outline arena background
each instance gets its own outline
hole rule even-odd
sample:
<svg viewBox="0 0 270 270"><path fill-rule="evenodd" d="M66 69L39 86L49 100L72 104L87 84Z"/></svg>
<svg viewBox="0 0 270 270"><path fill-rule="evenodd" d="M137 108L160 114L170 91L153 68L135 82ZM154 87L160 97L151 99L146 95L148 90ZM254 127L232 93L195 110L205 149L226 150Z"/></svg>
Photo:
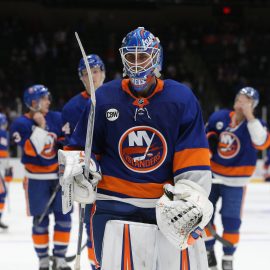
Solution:
<svg viewBox="0 0 270 270"><path fill-rule="evenodd" d="M119 0L115 1L103 0L76 0L0 1L0 111L7 114L10 122L25 110L21 101L23 90L30 85L39 83L47 86L52 94L53 102L51 107L55 110L61 110L66 101L84 89L78 77L77 67L81 54L73 32L78 31L87 53L96 53L102 57L106 66L106 81L122 76L122 65L118 49L124 36L130 31L139 26L144 26L160 38L164 50L163 77L175 79L189 85L200 101L205 119L215 110L222 107L231 107L236 93L241 87L249 85L258 89L261 95L260 104L255 113L267 121L270 111L267 106L270 102L269 88L270 84L270 33L270 22L269 18L270 0L236 0L232 1L204 0ZM11 156L20 157L20 150L11 144ZM264 154L259 154L259 158L265 158Z"/></svg>

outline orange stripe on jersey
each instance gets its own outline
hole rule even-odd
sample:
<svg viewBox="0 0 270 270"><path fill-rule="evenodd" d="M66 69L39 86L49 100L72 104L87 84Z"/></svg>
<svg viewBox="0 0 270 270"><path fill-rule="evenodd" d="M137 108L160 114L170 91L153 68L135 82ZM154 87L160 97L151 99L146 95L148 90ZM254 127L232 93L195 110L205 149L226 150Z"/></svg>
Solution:
<svg viewBox="0 0 270 270"><path fill-rule="evenodd" d="M0 150L0 158L5 158L9 156L8 153L8 151L6 150Z"/></svg>
<svg viewBox="0 0 270 270"><path fill-rule="evenodd" d="M223 233L223 236L222 237L226 240L230 242L235 245L236 244L239 242L240 237L239 233Z"/></svg>
<svg viewBox="0 0 270 270"><path fill-rule="evenodd" d="M188 255L187 249L185 249L181 251L181 270L189 270Z"/></svg>
<svg viewBox="0 0 270 270"><path fill-rule="evenodd" d="M157 184L159 183L136 183L115 177L104 175L98 185L98 188L127 195L131 197L140 198L149 198L147 199L155 198L160 198L163 194L164 193L163 188L164 184L168 183L172 184L172 181L167 181L163 183Z"/></svg>
<svg viewBox="0 0 270 270"><path fill-rule="evenodd" d="M54 239L52 239L56 242L68 243L70 238L70 232L55 231L54 234Z"/></svg>
<svg viewBox="0 0 270 270"><path fill-rule="evenodd" d="M227 166L223 166L212 161L211 162L211 168L214 173L220 174L226 176L247 176L247 177L252 175L255 169L255 166L241 166L235 167Z"/></svg>
<svg viewBox="0 0 270 270"><path fill-rule="evenodd" d="M50 173L55 171L58 170L58 163L56 163L46 166L42 166L31 164L26 164L24 165L26 170L27 170L32 173Z"/></svg>
<svg viewBox="0 0 270 270"><path fill-rule="evenodd" d="M267 149L270 145L270 134L268 132L267 136L267 139L265 143L261 145L258 146L258 145L253 144L254 148L258 149L259 150L263 150Z"/></svg>
<svg viewBox="0 0 270 270"><path fill-rule="evenodd" d="M0 203L0 213L1 211L2 209L3 211L5 204L4 203Z"/></svg>
<svg viewBox="0 0 270 270"><path fill-rule="evenodd" d="M65 147L64 145L63 150L67 151L71 151L84 150L82 147L66 146Z"/></svg>
<svg viewBox="0 0 270 270"><path fill-rule="evenodd" d="M26 154L30 156L35 157L37 156L36 152L29 139L27 139L24 146L24 150Z"/></svg>
<svg viewBox="0 0 270 270"><path fill-rule="evenodd" d="M86 99L89 99L90 97L87 92L86 90L82 92L81 91L81 96Z"/></svg>
<svg viewBox="0 0 270 270"><path fill-rule="evenodd" d="M173 170L175 172L178 170L189 167L196 166L210 166L210 160L209 149L207 148L194 148L192 149L186 149L175 153L174 157Z"/></svg>
<svg viewBox="0 0 270 270"><path fill-rule="evenodd" d="M33 241L35 245L43 245L48 244L49 240L49 235L47 234L40 234L42 235L33 234L32 237Z"/></svg>

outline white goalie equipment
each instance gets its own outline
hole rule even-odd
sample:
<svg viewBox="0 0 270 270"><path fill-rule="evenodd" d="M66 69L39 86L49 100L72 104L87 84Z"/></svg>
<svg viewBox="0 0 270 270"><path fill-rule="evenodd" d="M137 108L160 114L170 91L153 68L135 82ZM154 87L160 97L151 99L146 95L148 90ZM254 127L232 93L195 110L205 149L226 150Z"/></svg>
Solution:
<svg viewBox="0 0 270 270"><path fill-rule="evenodd" d="M194 245L183 251L180 251L174 247L160 231L156 225L116 220L112 220L107 222L104 235L102 254L102 263L101 270L117 270L121 269L138 270L177 270L181 269L198 270L207 270L208 266L205 245L202 239L198 239Z"/></svg>
<svg viewBox="0 0 270 270"><path fill-rule="evenodd" d="M180 180L174 186L168 185L164 185L165 193L159 200L156 205L156 214L158 227L164 235L177 249L182 250L188 247L188 242L190 235L195 233L198 237L198 231L201 232L211 219L213 212L213 206L207 197L206 193L202 187L190 180Z"/></svg>
<svg viewBox="0 0 270 270"><path fill-rule="evenodd" d="M84 163L84 151L68 151L58 150L59 174L59 181L62 188L62 210L63 214L68 213L72 208L74 200L80 203L88 204L93 203L96 199L96 193L92 184L85 178L83 173ZM101 178L101 175L94 161L91 158L90 163L90 172L96 185Z"/></svg>

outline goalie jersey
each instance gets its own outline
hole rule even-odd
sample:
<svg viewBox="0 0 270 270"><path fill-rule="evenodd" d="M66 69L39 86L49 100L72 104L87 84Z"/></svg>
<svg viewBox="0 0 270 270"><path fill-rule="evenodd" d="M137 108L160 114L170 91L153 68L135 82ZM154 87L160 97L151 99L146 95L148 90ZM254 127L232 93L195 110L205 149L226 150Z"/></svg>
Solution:
<svg viewBox="0 0 270 270"><path fill-rule="evenodd" d="M205 135L203 121L199 105L191 90L182 84L172 80L158 80L155 87L147 98L136 98L128 87L129 79L115 80L105 84L96 91L96 115L92 150L99 157L103 177L98 186L98 200L120 200L141 207L154 207L156 200L163 195L163 184L168 183L173 183L173 180L186 179L193 180L205 188L208 194L210 190L210 183L211 179L208 143ZM90 105L90 101L77 124L67 149L84 148Z"/></svg>
<svg viewBox="0 0 270 270"><path fill-rule="evenodd" d="M32 118L31 119L28 113L15 119L11 126L11 137L22 149L22 156L21 161L24 165L26 172L26 177L35 179L42 180L58 179L58 169L57 148L57 144L61 142L64 138L61 128L61 114L58 112L53 112L49 111L45 116L46 122L46 128L47 134L43 142L36 142L39 140L33 140L31 136L33 131L36 127L36 124Z"/></svg>
<svg viewBox="0 0 270 270"><path fill-rule="evenodd" d="M245 120L241 122L235 127L231 127L231 118L234 113L234 111L224 109L216 112L211 115L206 129L207 134L209 137L213 133L217 135L219 139L218 141L217 150L213 153L211 161L211 169L216 179L221 179L224 184L231 186L244 186L250 178L255 170L257 158L257 151L266 149L270 143L269 133L266 140L263 145L257 145L253 144L247 127L247 121ZM266 127L266 124L261 120L262 125Z"/></svg>

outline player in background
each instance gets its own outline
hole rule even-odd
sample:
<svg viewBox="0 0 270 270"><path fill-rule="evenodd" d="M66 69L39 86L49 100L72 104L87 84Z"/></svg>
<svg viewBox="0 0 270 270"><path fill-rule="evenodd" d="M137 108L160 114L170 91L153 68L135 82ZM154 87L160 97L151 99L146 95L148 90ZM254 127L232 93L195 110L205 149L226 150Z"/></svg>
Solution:
<svg viewBox="0 0 270 270"><path fill-rule="evenodd" d="M61 191L59 190L47 214L44 218L41 223L37 224L37 221L42 214L52 194L55 190L59 182L58 175L57 145L64 139L64 135L61 129L61 113L48 110L51 103L49 89L43 85L33 85L25 90L23 98L24 103L28 109L27 113L15 119L11 126L11 135L13 140L21 147L23 152L21 161L24 165L26 173L26 180L24 184L26 197L28 215L33 216L32 237L35 250L39 260L39 270L50 270L49 247L49 222L50 224L49 214L53 212L55 223L53 237L53 242L54 270L71 270L65 260L65 256L69 242L71 225L71 218L70 214L63 215L61 209L62 209L61 198Z"/></svg>
<svg viewBox="0 0 270 270"><path fill-rule="evenodd" d="M88 77L85 63L83 58L79 61L78 69L78 73L79 77L83 84L86 90L78 94L70 99L63 108L62 113L63 130L66 138L65 143L68 144L69 139L72 134L81 114L85 108L88 102L89 96L90 83ZM103 62L99 56L95 54L89 54L87 58L91 71L95 90L102 85L105 79L105 66ZM85 223L87 235L88 258L91 266L94 270L94 265L93 250L91 242L90 219L91 205L87 204L86 207Z"/></svg>
<svg viewBox="0 0 270 270"><path fill-rule="evenodd" d="M5 206L5 201L8 191L6 182L7 183L8 183L12 181L12 169L9 165L8 161L9 157L8 147L9 143L8 133L7 131L8 123L6 115L2 113L0 113L0 228L5 229L9 228L8 227L8 226L2 222L2 217Z"/></svg>
<svg viewBox="0 0 270 270"><path fill-rule="evenodd" d="M96 91L96 115L93 142L93 151L99 159L102 172L102 181L98 170L91 170L92 188L82 174L82 154L78 151L59 151L59 161L65 168L62 183L73 181L75 195L80 203L85 203L86 192L80 194L79 189L85 185L84 190L89 190L89 202L96 196L92 191L98 183L95 213L90 217L93 227L94 253L97 270L102 264L102 269L151 269L158 262L162 265L160 258L171 259L177 246L182 252L177 251L179 258L166 262L163 270L170 264L170 270L179 269L207 269L207 261L205 247L199 238L200 230L209 222L213 208L207 197L211 187L211 176L208 144L206 139L200 107L191 90L184 85L173 80L159 80L162 63L162 48L158 38L141 26L128 34L123 40L120 52L124 68L125 79L114 80L103 85ZM85 147L88 117L91 104L89 103L82 115L71 138L69 147ZM160 198L168 200L157 205L157 213L164 218L159 218L159 226L163 228L164 236L161 244L157 247L156 234L152 232L157 225L156 204ZM164 251L157 257L148 254L164 247ZM192 199L196 197L203 204L198 208ZM134 257L133 251L141 252L141 256ZM172 202L164 193L164 185L167 194L172 198ZM192 252L199 246L197 256ZM68 165L65 160L74 160ZM194 246L187 248L196 239Z"/></svg>
<svg viewBox="0 0 270 270"><path fill-rule="evenodd" d="M255 169L257 157L257 150L262 150L267 148L270 143L270 139L265 124L254 116L254 110L259 102L259 94L257 90L251 87L244 87L236 94L233 111L224 109L213 113L210 117L206 128L210 149L212 153L211 163L211 167L214 177L211 192L209 198L215 207L218 200L222 198L221 216L223 227L223 238L231 242L235 246L231 247L223 247L224 255L222 259L222 270L233 270L233 258L239 239L239 231L241 223L241 213L245 195L246 186ZM208 236L206 243L208 253L209 267L215 270L217 264L214 249L215 240L209 231L206 231ZM214 214L210 222L213 224L214 218Z"/></svg>

